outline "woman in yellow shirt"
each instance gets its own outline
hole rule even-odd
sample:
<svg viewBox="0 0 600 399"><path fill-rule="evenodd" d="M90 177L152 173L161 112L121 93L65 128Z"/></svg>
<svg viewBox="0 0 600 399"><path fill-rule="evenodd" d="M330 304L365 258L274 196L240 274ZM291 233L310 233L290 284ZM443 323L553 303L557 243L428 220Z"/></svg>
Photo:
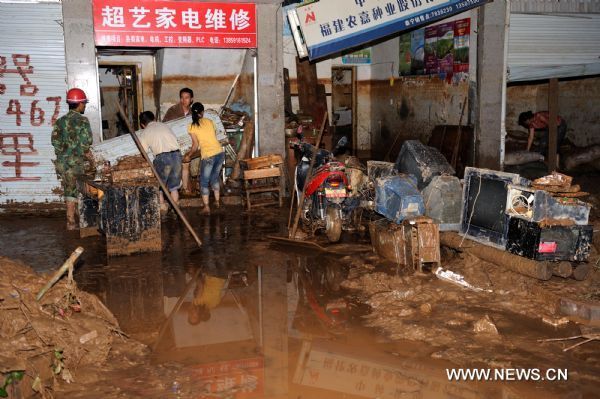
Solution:
<svg viewBox="0 0 600 399"><path fill-rule="evenodd" d="M189 162L192 156L199 148L201 152L201 172L199 177L202 197L204 207L202 212L206 214L210 213L209 200L210 188L212 188L215 199L215 207L219 209L220 191L220 174L225 158L225 154L221 145L217 139L215 126L210 119L203 118L204 110L203 104L196 102L191 106L192 122L188 127L188 132L192 139L192 146L186 154L184 158L184 162Z"/></svg>

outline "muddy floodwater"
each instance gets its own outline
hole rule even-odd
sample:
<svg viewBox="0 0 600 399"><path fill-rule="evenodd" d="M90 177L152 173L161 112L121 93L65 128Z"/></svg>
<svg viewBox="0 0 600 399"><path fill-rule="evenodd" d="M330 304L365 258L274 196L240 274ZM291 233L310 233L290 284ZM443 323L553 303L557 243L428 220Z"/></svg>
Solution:
<svg viewBox="0 0 600 399"><path fill-rule="evenodd" d="M554 318L540 287L529 278L507 279L470 257L446 253L443 264L454 266L486 291L475 293L428 276L397 269L374 256L367 237L346 235L332 254L312 248L277 245L267 236L287 236L287 210L275 208L246 212L236 207L226 207L208 216L199 216L194 208L185 210L204 245L200 249L179 221L170 218L162 223L162 253L107 258L104 240L99 236L81 239L64 229L64 217L0 217L0 255L29 264L38 272L53 272L79 244L85 249L74 275L79 288L94 294L114 313L123 332L128 335L127 345L135 345L135 354L122 345L112 349L108 363L93 369L74 370L75 383L61 385L54 394L56 398L348 398L600 398L600 341L596 340L567 351L562 351L578 340L542 342L538 340L581 335L580 327L573 322L555 327L542 321L542 313ZM454 381L447 374L474 368L492 373L475 381ZM585 289L592 296L596 280L582 285L569 281L569 290ZM564 284L554 277L547 286Z"/></svg>

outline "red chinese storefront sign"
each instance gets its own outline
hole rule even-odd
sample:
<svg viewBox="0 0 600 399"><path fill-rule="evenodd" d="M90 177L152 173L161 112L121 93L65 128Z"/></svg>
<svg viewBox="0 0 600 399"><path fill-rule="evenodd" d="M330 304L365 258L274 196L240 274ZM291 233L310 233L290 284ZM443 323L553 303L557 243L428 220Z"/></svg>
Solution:
<svg viewBox="0 0 600 399"><path fill-rule="evenodd" d="M139 47L188 47L211 48L255 48L257 41L256 5L252 3L215 3L172 1L106 0L93 0L93 7L95 42L96 46Z"/></svg>

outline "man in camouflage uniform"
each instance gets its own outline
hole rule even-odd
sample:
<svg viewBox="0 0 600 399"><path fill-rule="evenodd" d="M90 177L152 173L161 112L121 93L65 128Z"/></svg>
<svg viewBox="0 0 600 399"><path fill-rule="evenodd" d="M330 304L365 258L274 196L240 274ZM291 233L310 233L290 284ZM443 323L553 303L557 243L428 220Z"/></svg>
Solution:
<svg viewBox="0 0 600 399"><path fill-rule="evenodd" d="M67 230L73 230L77 228L76 219L76 214L78 191L76 185L77 179L84 174L86 159L90 158L89 149L92 143L92 135L89 120L83 115L88 101L85 94L82 90L75 88L67 92L68 113L57 120L52 131L51 142L54 147L56 156L55 166L56 172L62 183L67 210Z"/></svg>

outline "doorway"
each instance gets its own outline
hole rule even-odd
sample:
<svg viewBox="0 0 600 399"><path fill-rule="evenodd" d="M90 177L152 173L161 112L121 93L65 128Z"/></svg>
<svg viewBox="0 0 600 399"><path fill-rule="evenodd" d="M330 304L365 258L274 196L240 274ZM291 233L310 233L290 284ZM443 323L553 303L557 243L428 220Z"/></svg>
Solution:
<svg viewBox="0 0 600 399"><path fill-rule="evenodd" d="M118 104L122 107L127 117L130 124L135 130L139 130L139 125L137 116L141 110L142 98L141 65L137 64L125 64L117 62L103 62L99 64L99 74L103 139L108 139L129 133L125 123L119 115Z"/></svg>
<svg viewBox="0 0 600 399"><path fill-rule="evenodd" d="M334 132L333 143L334 147L345 135L348 141L346 148L351 149L351 153L355 156L357 151L356 112L356 68L351 66L336 66L332 68L332 116L333 114L332 123Z"/></svg>

